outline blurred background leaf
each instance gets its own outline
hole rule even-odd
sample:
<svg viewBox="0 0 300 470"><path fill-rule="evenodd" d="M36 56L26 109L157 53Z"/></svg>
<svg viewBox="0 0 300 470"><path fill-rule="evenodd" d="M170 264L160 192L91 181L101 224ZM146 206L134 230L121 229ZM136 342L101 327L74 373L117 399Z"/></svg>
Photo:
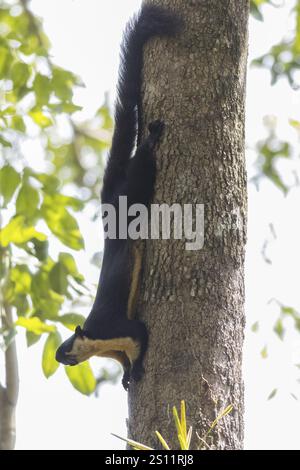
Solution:
<svg viewBox="0 0 300 470"><path fill-rule="evenodd" d="M14 314L18 317L15 324L19 332L25 331L27 344L31 346L38 342L42 336L48 335L43 351L42 368L47 378L54 374L58 366L54 358L55 350L61 340L57 327L72 330L85 320L80 311L76 312L76 301L80 296L80 302L88 307L91 303L93 293L78 268L72 253L84 249L84 242L75 212L80 213L84 208L90 210L91 218L97 218L104 156L111 140L112 120L106 99L94 115L87 119L80 118L81 107L75 101L76 90L84 85L77 75L53 63L51 59L50 42L45 33L40 19L32 14L28 0L12 0L0 4L0 26L1 30L0 51L0 194L1 218L0 222L1 278L1 290L5 300L13 309ZM95 390L96 382L93 373L87 363L66 374L74 387L82 393L89 394ZM25 148L33 148L33 143L38 150L33 159ZM10 334L6 329L1 335L7 339ZM70 252L57 249L64 244Z"/></svg>

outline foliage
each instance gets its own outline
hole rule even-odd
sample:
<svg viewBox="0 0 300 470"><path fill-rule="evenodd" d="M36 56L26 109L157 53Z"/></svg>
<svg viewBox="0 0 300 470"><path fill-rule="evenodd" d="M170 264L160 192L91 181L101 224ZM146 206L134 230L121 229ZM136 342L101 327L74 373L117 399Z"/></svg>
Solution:
<svg viewBox="0 0 300 470"><path fill-rule="evenodd" d="M297 0L292 10L295 18L295 28L291 37L285 38L279 43L273 46L267 53L256 59L252 63L254 66L266 68L270 71L271 77L271 84L275 84L280 78L285 77L288 79L289 83L294 89L298 89L300 85L297 76L299 77L300 61L300 1ZM252 4L252 8L256 8L260 15L259 4L261 3L265 3L265 1L255 0Z"/></svg>
<svg viewBox="0 0 300 470"><path fill-rule="evenodd" d="M261 7L266 4L271 3L269 0L250 0L250 12L252 16L256 19L260 21L263 21L263 15Z"/></svg>
<svg viewBox="0 0 300 470"><path fill-rule="evenodd" d="M300 0L294 0L291 11L291 15L294 21L294 26L284 38L279 43L272 46L269 51L253 61L252 65L269 70L271 77L271 84L274 85L278 83L279 79L286 78L289 84L295 91L299 90L300 62ZM292 146L288 141L279 139L276 133L276 117L265 117L265 124L268 130L268 134L265 139L257 143L256 148L258 157L256 163L258 173L252 180L256 183L263 177L269 179L286 196L291 188L299 184L299 175L295 169L293 173L295 183L291 185L285 181L291 178L283 178L282 174L279 170L279 163L285 160L291 160L295 152ZM273 327L273 330L280 340L284 340L287 320L292 318L296 330L300 331L300 314L292 307L284 305L276 301L280 308L280 312ZM251 0L251 11L254 17L259 20L263 20L263 9L268 4L279 7L284 5L284 2L275 3L267 0ZM300 128L299 119L290 119L289 123L299 134ZM266 344L261 351L261 357L265 360L268 356L268 350ZM265 249L267 243L265 242L262 254L266 262L271 264L271 260L266 256ZM277 388L273 388L268 397L269 400L275 397L277 393ZM252 331L256 333L259 329L259 322L252 324ZM295 394L290 394L296 399Z"/></svg>
<svg viewBox="0 0 300 470"><path fill-rule="evenodd" d="M91 302L91 294L74 258L74 253L85 247L76 216L91 199L98 198L101 172L95 177L95 167L101 169L103 153L109 144L112 122L106 103L102 105L91 119L81 123L70 116L82 109L74 102L74 91L83 85L79 77L71 72L53 64L49 57L50 44L39 19L34 16L29 9L27 0L11 0L0 5L0 168L0 252L1 294L3 305L12 305L17 316L14 331L5 331L2 327L3 349L7 347L18 329L25 330L28 347L45 337L42 365L43 373L48 378L59 368L53 356L61 338L58 330L61 325L72 330L85 319L75 311L78 294L86 302ZM95 390L96 380L87 362L66 372L74 388L88 395ZM86 162L86 154L93 155L93 169ZM61 252L54 256L58 246Z"/></svg>
<svg viewBox="0 0 300 470"><path fill-rule="evenodd" d="M94 376L91 368L88 362L87 361L72 367L65 367L66 373L70 381L76 390L86 395L93 393L96 387L96 380Z"/></svg>
<svg viewBox="0 0 300 470"><path fill-rule="evenodd" d="M189 450L192 436L192 427L190 426L187 432L187 426L186 409L185 402L183 399L181 402L180 417L175 406L173 406L173 417L177 433L177 438L179 445L179 450ZM222 418L229 414L232 410L234 406L229 405L221 412L211 424L208 430L202 439L196 432L198 438L200 442L199 447L201 451L203 444L205 449L211 449L207 441L209 436L214 429L218 424ZM154 450L154 449L138 442L128 439L123 438L115 434L111 434L114 436L126 442L135 450ZM159 431L154 431L163 449L167 450L171 450L170 446L167 443Z"/></svg>
<svg viewBox="0 0 300 470"><path fill-rule="evenodd" d="M269 117L265 119L265 124L268 130L268 134L267 138L257 143L256 148L258 156L256 163L258 171L257 175L251 179L257 183L263 176L267 178L279 189L286 195L291 188L286 184L277 168L278 163L280 159L291 159L292 155L292 148L288 141L281 141L276 134L276 121L273 117Z"/></svg>
<svg viewBox="0 0 300 470"><path fill-rule="evenodd" d="M277 300L275 302L277 303L280 309L279 317L277 319L275 324L274 325L274 331L281 340L284 340L285 330L284 324L288 319L292 319L294 323L295 328L300 332L300 314L295 308L283 304Z"/></svg>
<svg viewBox="0 0 300 470"><path fill-rule="evenodd" d="M284 340L288 324L292 321L295 329L300 333L300 312L293 307L285 304L276 299L271 299L269 303L273 303L277 305L279 309L279 313L277 313L276 318L273 324L273 330L276 335L280 341ZM265 345L262 349L260 353L262 359L266 359L269 357L267 345ZM274 388L269 394L267 398L269 401L277 395L278 389ZM251 330L256 334L259 330L259 323L257 320L252 326ZM298 398L294 393L290 393L292 397L296 400L298 400ZM299 368L299 364L293 364L298 368Z"/></svg>
<svg viewBox="0 0 300 470"><path fill-rule="evenodd" d="M290 32L289 37L283 38L281 42L273 46L270 51L258 58L252 61L252 65L268 69L271 75L271 84L273 85L278 82L279 78L286 77L293 89L297 90L299 86L297 77L299 76L300 62L300 0L295 0L292 12L295 19L295 28ZM276 135L276 118L266 116L265 123L269 131L269 135L263 140L257 143L256 148L258 156L256 165L258 169L258 173L252 180L256 183L263 176L270 180L286 195L291 187L283 179L277 167L280 159L291 159L293 151L292 147L289 142L280 140ZM251 12L256 19L263 20L262 9L267 4L279 7L284 5L282 2L275 3L268 0L251 0ZM299 132L299 122L294 119L290 119L289 124Z"/></svg>

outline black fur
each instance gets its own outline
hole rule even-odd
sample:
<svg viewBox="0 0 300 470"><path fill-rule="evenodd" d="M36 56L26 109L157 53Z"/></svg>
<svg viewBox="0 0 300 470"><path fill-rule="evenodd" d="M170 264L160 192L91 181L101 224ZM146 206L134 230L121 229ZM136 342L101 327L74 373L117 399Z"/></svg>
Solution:
<svg viewBox="0 0 300 470"><path fill-rule="evenodd" d="M121 49L121 63L119 72L118 95L115 107L115 128L110 152L104 176L101 202L114 204L118 216L119 208L118 199L120 195L126 195L128 207L134 203L141 203L148 206L153 195L156 169L154 155L154 148L164 129L163 121L158 120L150 123L148 137L140 143L141 127L141 89L143 62L143 49L146 42L156 36L172 36L179 30L180 22L175 15L160 7L145 4L138 15L127 24ZM76 338L95 340L109 340L130 337L140 345L139 357L131 364L125 354L123 364L124 369L123 386L127 390L131 379L139 381L143 373L143 359L147 348L148 336L145 326L140 320L128 320L127 307L131 281L130 260L130 241L118 238L114 239L105 238L105 242L103 262L95 301L91 311L84 324L83 329L77 327L74 335L62 344L57 351L56 358L59 362L70 365L80 362L80 358L69 354ZM137 139L137 148L133 157L132 155Z"/></svg>

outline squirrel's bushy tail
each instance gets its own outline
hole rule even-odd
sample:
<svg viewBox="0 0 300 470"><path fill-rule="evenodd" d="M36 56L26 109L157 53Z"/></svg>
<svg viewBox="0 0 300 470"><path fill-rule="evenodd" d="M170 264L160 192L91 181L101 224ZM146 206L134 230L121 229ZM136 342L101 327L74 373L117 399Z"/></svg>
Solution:
<svg viewBox="0 0 300 470"><path fill-rule="evenodd" d="M128 23L125 30L121 47L119 75L117 87L117 99L115 109L115 130L112 143L111 156L116 154L122 159L127 159L132 151L136 137L138 120L137 112L141 94L141 88L143 61L143 48L147 41L156 36L173 36L180 28L181 22L176 14L161 7L150 4L145 4L137 15L134 16Z"/></svg>

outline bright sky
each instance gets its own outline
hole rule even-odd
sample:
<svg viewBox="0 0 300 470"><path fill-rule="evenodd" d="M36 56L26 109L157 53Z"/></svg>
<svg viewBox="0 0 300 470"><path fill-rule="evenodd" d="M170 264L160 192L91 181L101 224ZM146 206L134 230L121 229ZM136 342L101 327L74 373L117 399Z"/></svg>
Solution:
<svg viewBox="0 0 300 470"><path fill-rule="evenodd" d="M299 309L300 226L297 219L300 199L299 189L294 189L286 199L269 183L262 183L259 193L251 183L249 189L249 225L246 278L247 298L247 329L244 365L246 388L246 448L269 449L300 449L299 425L300 419L300 402L291 397L291 392L300 397L299 377L293 364L300 363L300 336L295 334L293 328L289 328L283 343L270 331L278 312L275 304L267 305L270 298L275 297L287 304ZM17 412L17 449L123 449L123 444L111 436L111 432L126 436L126 408L127 396L120 385L114 386L106 385L102 387L98 398L82 396L72 388L65 376L62 368L48 381L43 377L40 364L42 343L27 350L20 334L18 340L21 377L20 397ZM117 74L119 43L124 25L133 12L141 4L139 0L112 0L100 2L96 0L56 0L48 1L32 0L32 9L44 19L44 26L52 43L52 53L54 62L79 74L87 86L78 95L78 100L84 107L84 115L89 116L101 104L105 90L114 93ZM253 176L253 145L266 134L261 120L265 114L279 115L279 135L285 139L290 138L297 145L296 133L287 124L289 118L299 119L299 93L293 92L284 80L271 89L268 72L250 69L248 77L247 116L247 132L249 175ZM292 24L288 14L289 8L279 10L267 7L264 24L251 19L250 36L250 59L267 51L269 46L279 41ZM79 259L82 269L97 283L98 271L89 267L90 255L100 247L100 230L91 229L90 222L82 219L81 228L90 244L87 254L80 254ZM266 264L260 253L265 239L269 239L268 254L272 259L272 265ZM251 324L260 320L260 330L256 335L250 331ZM268 343L268 359L262 359L259 352ZM267 401L269 393L279 386L279 391L274 399ZM274 223L277 239L273 239L269 227L270 222ZM103 363L96 359L92 364L98 369ZM290 6L295 3L291 0L287 0L285 5Z"/></svg>

